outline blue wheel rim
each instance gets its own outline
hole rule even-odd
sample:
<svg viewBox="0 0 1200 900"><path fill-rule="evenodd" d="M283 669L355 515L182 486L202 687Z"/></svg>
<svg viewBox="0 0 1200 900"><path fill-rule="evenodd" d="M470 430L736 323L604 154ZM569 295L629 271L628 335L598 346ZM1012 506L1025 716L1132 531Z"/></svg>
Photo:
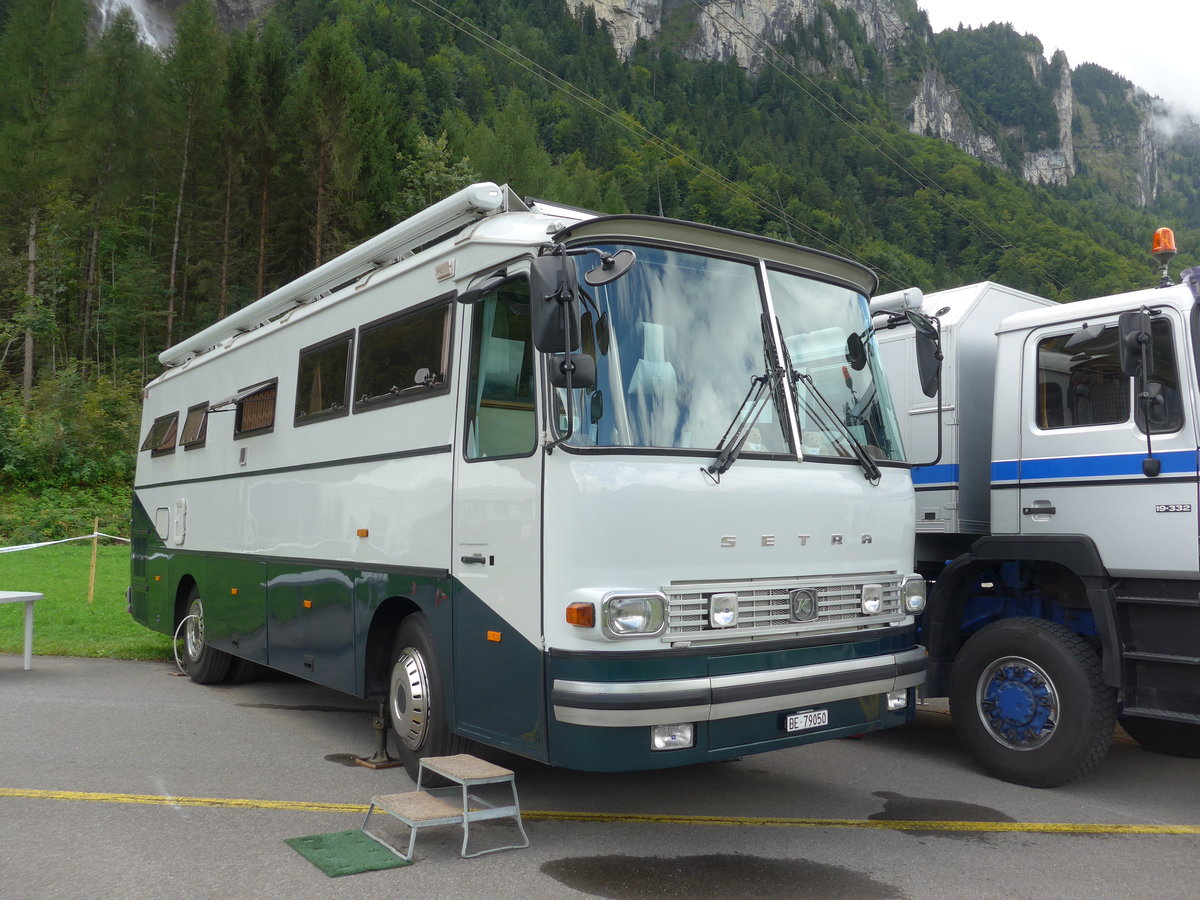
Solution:
<svg viewBox="0 0 1200 900"><path fill-rule="evenodd" d="M995 660L982 671L977 685L976 704L980 719L989 735L1004 747L1019 751L1036 750L1052 739L1059 717L1060 704L1057 691L1048 674L1033 662L1021 657L1010 656Z"/></svg>

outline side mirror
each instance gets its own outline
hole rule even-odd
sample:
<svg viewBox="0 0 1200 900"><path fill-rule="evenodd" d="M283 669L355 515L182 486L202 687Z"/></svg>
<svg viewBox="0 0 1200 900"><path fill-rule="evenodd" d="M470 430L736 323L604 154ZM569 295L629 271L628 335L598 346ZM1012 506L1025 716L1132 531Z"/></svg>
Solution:
<svg viewBox="0 0 1200 900"><path fill-rule="evenodd" d="M535 348L541 352L565 353L580 344L580 319L576 300L578 285L574 260L564 253L539 257L532 261L529 275L532 336Z"/></svg>
<svg viewBox="0 0 1200 900"><path fill-rule="evenodd" d="M567 388L567 366L575 367L571 370L571 389L589 389L595 385L596 367L594 359L591 355L580 353L555 353L549 358L548 371L548 380L554 388Z"/></svg>
<svg viewBox="0 0 1200 900"><path fill-rule="evenodd" d="M501 270L488 276L478 283L458 295L457 302L464 304L471 304L477 302L480 298L497 290L507 282L514 279L510 279L505 270Z"/></svg>
<svg viewBox="0 0 1200 900"><path fill-rule="evenodd" d="M1105 327L1101 324L1091 325L1085 324L1069 338L1064 346L1063 350L1072 350L1082 345L1090 342L1100 337Z"/></svg>
<svg viewBox="0 0 1200 900"><path fill-rule="evenodd" d="M867 360L867 353L862 335L856 333L852 333L847 337L846 346L846 359L852 369L856 371L861 371L866 366Z"/></svg>
<svg viewBox="0 0 1200 900"><path fill-rule="evenodd" d="M1153 357L1148 346L1151 340L1151 316L1145 310L1122 313L1119 318L1119 356L1121 372L1125 375L1147 378L1153 376Z"/></svg>
<svg viewBox="0 0 1200 900"><path fill-rule="evenodd" d="M623 249L612 255L605 255L600 265L586 272L584 276L586 283L592 286L602 286L616 280L624 275L636 263L636 255L632 250Z"/></svg>
<svg viewBox="0 0 1200 900"><path fill-rule="evenodd" d="M942 356L939 339L918 331L916 335L915 345L919 377L922 393L927 397L931 398L937 395L940 387Z"/></svg>
<svg viewBox="0 0 1200 900"><path fill-rule="evenodd" d="M941 349L939 327L936 320L914 309L906 309L903 316L914 329L916 355L921 389L925 396L931 398L938 394L940 387L942 356Z"/></svg>

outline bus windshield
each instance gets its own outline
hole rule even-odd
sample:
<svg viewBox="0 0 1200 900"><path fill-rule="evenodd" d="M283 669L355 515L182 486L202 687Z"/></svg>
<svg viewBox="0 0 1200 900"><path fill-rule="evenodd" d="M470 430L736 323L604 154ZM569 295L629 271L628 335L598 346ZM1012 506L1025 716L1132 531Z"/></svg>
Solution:
<svg viewBox="0 0 1200 900"><path fill-rule="evenodd" d="M593 389L574 392L577 409L569 445L717 450L753 384L769 372L764 339L764 311L756 266L748 263L662 248L637 246L637 264L620 279L600 287L581 286L582 350L596 360L596 381ZM791 453L782 397L775 396L760 412L743 447L744 452ZM600 263L591 255L580 258L580 272ZM605 244L599 248L613 254L622 246Z"/></svg>
<svg viewBox="0 0 1200 900"><path fill-rule="evenodd" d="M805 456L851 456L850 434L871 458L901 462L904 458L897 421L886 381L879 368L877 344L868 329L869 313L866 298L847 288L780 271L769 270L768 283L784 346L792 367L796 393L797 411ZM853 333L864 337L867 353L857 369L849 357L847 340Z"/></svg>
<svg viewBox="0 0 1200 900"><path fill-rule="evenodd" d="M877 459L902 460L896 422L883 380L876 369L874 340L868 340L870 361L861 370L851 370L846 359L846 336L866 331L869 320L865 298L851 290L787 272L770 270L767 279L785 348L772 353L769 321L757 264L661 247L636 246L637 262L622 278L596 288L581 284L582 351L597 361L594 387L574 392L573 431L566 441L569 446L720 450L760 381L769 378L771 397L753 417L741 454L794 454L782 379L771 378L776 358L782 366L789 356L796 381L797 413L806 455L853 456L851 434ZM557 392L559 433L566 433L565 390ZM590 254L579 259L580 272L600 263ZM606 243L597 249L613 254L624 246ZM816 392L824 396L832 410L817 407Z"/></svg>

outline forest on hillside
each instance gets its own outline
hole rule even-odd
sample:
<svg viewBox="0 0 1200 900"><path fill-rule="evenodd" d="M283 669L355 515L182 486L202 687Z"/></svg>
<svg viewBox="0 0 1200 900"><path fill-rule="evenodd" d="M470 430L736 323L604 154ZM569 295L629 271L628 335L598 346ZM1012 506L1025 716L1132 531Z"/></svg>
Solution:
<svg viewBox="0 0 1200 900"><path fill-rule="evenodd" d="M1121 206L1084 176L1059 192L1033 186L936 140L908 133L895 121L881 62L850 15L837 21L864 74L857 82L843 72L819 81L778 63L751 76L734 63L689 63L665 41L643 43L623 62L590 12L574 19L562 0L281 0L258 29L228 34L219 29L210 2L193 0L181 9L175 43L160 54L140 42L132 16L120 15L102 35L90 36L88 0L0 0L0 488L0 537L58 534L100 505L116 516L131 477L140 387L158 372L158 352L472 180L508 183L520 193L601 211L675 216L774 236L853 257L879 271L885 291L915 284L930 290L990 279L1063 301L1148 285L1155 279L1145 248L1157 212ZM1048 130L1042 97L1026 112L995 91L981 99L999 120L1012 118L1041 140ZM969 46L957 39L944 52L968 77L978 77ZM795 46L831 56L836 49L799 29Z"/></svg>

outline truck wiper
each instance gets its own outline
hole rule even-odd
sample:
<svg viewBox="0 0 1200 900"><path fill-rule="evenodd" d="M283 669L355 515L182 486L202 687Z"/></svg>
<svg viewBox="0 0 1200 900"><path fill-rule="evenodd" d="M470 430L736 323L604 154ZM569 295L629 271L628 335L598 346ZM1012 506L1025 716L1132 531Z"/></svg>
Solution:
<svg viewBox="0 0 1200 900"><path fill-rule="evenodd" d="M706 468L707 474L719 476L728 470L736 460L749 436L750 432L773 395L773 387L778 381L781 373L777 372L753 376L749 390L741 403L730 424L718 445L719 454L716 460Z"/></svg>

